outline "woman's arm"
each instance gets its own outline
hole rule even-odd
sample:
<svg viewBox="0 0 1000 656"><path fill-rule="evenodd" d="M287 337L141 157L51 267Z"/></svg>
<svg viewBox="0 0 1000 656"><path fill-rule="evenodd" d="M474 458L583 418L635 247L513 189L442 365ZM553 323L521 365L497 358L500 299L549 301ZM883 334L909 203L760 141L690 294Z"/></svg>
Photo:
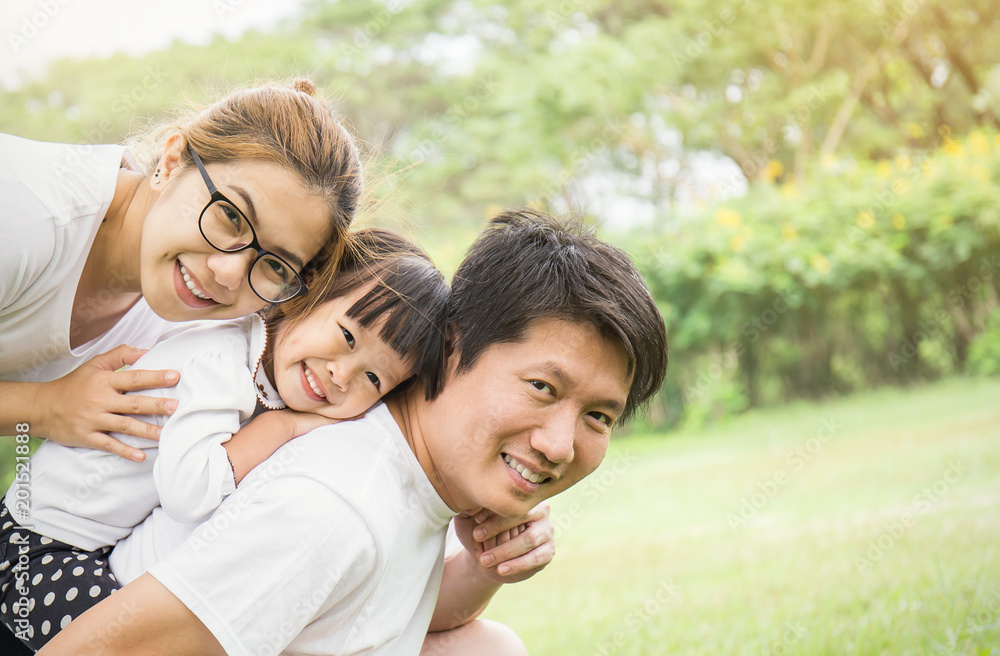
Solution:
<svg viewBox="0 0 1000 656"><path fill-rule="evenodd" d="M543 569L552 559L555 553L554 530L549 517L550 507L544 502L522 517L509 519L484 511L475 517L461 516L454 518L456 531L465 548L446 559L439 595L429 628L429 632L450 630L471 621L481 614L501 585L525 580Z"/></svg>
<svg viewBox="0 0 1000 656"><path fill-rule="evenodd" d="M126 392L174 386L179 378L177 371L163 370L116 370L134 363L145 351L123 345L95 357L62 378L46 383L0 382L0 434L13 435L18 424L29 424L28 433L33 436L50 439L66 446L83 447L101 450L138 462L146 458L143 452L110 436L111 431L153 440L159 439L160 428L126 415L130 414L170 415L176 407L176 400L124 394Z"/></svg>

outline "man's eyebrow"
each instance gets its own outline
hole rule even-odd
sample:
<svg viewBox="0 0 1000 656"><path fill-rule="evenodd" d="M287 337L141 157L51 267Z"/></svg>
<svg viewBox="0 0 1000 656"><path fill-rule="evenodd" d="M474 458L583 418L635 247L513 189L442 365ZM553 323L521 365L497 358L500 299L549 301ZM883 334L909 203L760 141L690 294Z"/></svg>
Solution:
<svg viewBox="0 0 1000 656"><path fill-rule="evenodd" d="M260 223L256 213L255 206L249 192L239 185L230 183L226 185L235 191L244 201L248 209L248 217L253 225L257 226L259 232ZM276 247L265 249L276 254L295 266L299 272L305 266L301 259L292 253L280 247Z"/></svg>
<svg viewBox="0 0 1000 656"><path fill-rule="evenodd" d="M556 362L545 362L540 366L546 373L555 379L557 383L564 387L572 383L571 379L561 367ZM616 415L620 415L624 409L624 404L614 399L600 399L595 402L596 405L612 410Z"/></svg>

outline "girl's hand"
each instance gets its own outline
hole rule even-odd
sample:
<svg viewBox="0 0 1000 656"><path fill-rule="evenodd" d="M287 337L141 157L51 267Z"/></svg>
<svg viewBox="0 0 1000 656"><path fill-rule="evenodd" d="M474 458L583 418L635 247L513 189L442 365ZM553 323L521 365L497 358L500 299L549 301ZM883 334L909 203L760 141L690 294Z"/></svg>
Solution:
<svg viewBox="0 0 1000 656"><path fill-rule="evenodd" d="M550 519L550 506L544 501L521 518L507 519L485 510L472 517L460 516L455 518L456 531L465 548L476 556L483 575L491 581L499 584L519 582L529 578L546 567L555 555L554 528Z"/></svg>
<svg viewBox="0 0 1000 656"><path fill-rule="evenodd" d="M125 415L170 415L176 408L177 400L125 394L125 392L175 386L179 378L178 372L166 370L138 370L116 371L121 367L133 364L146 351L123 345L95 357L67 375L52 382L38 384L33 415L36 419L31 425L31 435L49 439L66 446L99 449L139 463L145 459L145 453L112 437L108 433L117 432L157 441L162 428Z"/></svg>
<svg viewBox="0 0 1000 656"><path fill-rule="evenodd" d="M288 409L278 411L292 416L292 427L293 437L298 437L322 426L339 423L342 420L336 419L332 419L316 414L308 412L301 412Z"/></svg>

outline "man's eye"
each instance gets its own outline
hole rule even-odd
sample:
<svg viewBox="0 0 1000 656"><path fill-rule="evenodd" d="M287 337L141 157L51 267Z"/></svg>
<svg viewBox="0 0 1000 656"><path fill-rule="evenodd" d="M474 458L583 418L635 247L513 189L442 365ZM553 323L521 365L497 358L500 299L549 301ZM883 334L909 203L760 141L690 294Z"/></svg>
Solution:
<svg viewBox="0 0 1000 656"><path fill-rule="evenodd" d="M609 416L603 413L599 412L592 412L588 415L601 423L609 427L613 424L613 419Z"/></svg>
<svg viewBox="0 0 1000 656"><path fill-rule="evenodd" d="M346 328L342 328L343 334L349 348L353 350L355 344L355 340L353 336Z"/></svg>
<svg viewBox="0 0 1000 656"><path fill-rule="evenodd" d="M365 372L368 379L372 382L376 389L380 389L380 381L377 375L371 372Z"/></svg>
<svg viewBox="0 0 1000 656"><path fill-rule="evenodd" d="M554 394L554 391L551 385L542 381L537 380L533 380L529 382L533 387L539 391L544 392L548 394Z"/></svg>

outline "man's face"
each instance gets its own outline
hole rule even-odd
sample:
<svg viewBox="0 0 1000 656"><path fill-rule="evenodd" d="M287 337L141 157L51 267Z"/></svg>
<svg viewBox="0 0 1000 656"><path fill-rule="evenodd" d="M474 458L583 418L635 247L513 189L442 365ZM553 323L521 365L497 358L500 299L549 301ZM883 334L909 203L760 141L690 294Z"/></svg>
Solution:
<svg viewBox="0 0 1000 656"><path fill-rule="evenodd" d="M509 518L522 515L543 500L565 490L595 470L606 454L611 427L625 406L630 384L625 351L618 343L604 338L593 324L543 318L532 323L523 342L493 345L484 351L473 368L464 374L456 373L458 355L453 353L449 361L449 373L442 393L431 405L430 424L424 428L425 442L433 470L432 479L446 503L455 511L474 511L484 507Z"/></svg>

